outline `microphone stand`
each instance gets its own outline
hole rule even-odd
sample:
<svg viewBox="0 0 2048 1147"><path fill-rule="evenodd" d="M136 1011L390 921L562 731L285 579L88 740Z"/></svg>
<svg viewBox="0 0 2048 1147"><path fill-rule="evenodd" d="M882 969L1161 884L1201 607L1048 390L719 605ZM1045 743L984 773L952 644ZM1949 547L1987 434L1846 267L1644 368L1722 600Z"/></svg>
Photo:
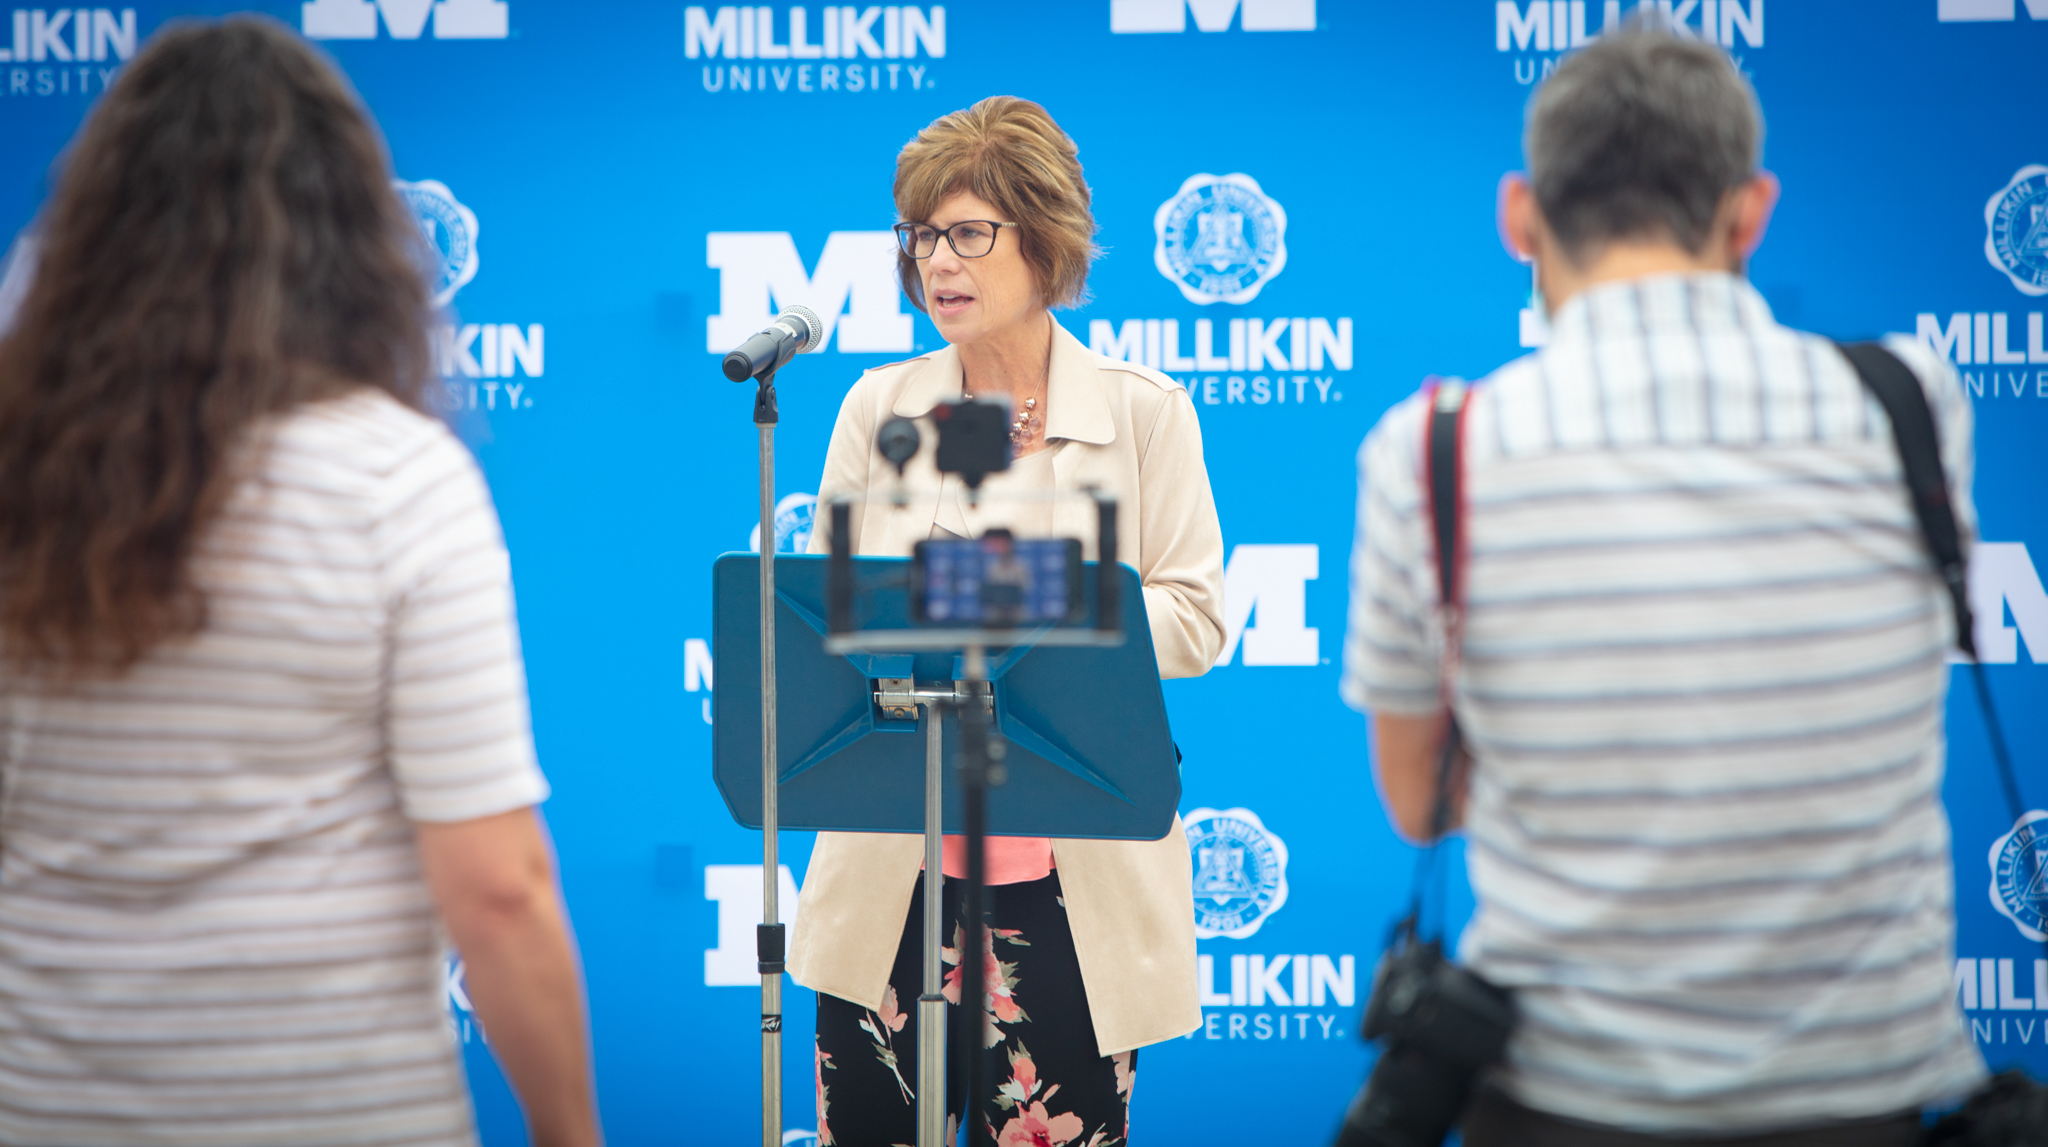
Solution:
<svg viewBox="0 0 2048 1147"><path fill-rule="evenodd" d="M776 550L774 432L779 418L772 370L759 378L753 418L758 434L760 520L759 569L762 741L763 923L757 927L757 953L761 983L762 1147L782 1147L782 977L786 947L784 926L779 920L777 693L774 554Z"/></svg>

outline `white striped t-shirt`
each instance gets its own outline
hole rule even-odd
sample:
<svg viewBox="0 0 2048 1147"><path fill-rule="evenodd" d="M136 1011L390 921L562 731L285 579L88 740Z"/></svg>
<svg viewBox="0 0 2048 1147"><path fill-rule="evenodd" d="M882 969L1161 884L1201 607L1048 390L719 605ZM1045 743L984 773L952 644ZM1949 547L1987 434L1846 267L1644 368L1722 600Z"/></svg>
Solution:
<svg viewBox="0 0 2048 1147"><path fill-rule="evenodd" d="M474 1143L463 1075L443 1010L442 949L410 822L456 822L534 805L548 792L534 760L505 552L487 490L472 457L442 424L364 391L273 419L255 437L264 447L194 560L210 613L198 636L159 648L130 673L65 695L19 679L0 681L0 1142L30 1145L170 1144L223 1147Z"/></svg>
<svg viewBox="0 0 2048 1147"><path fill-rule="evenodd" d="M1523 1015L1499 1082L1524 1104L1571 1117L1654 1132L1752 1130L1897 1111L1967 1090L1984 1071L1954 1000L1949 829L1940 799L1950 618L1909 507L1887 418L1831 343L1778 325L1760 295L1735 276L1705 273L1600 285L1559 308L1550 344L1472 388L1466 426L1470 605L1456 708L1476 758L1465 831L1478 910L1461 941L1461 957L1486 978L1515 990ZM1365 444L1344 695L1353 706L1406 714L1434 712L1439 696L1433 547L1422 506L1423 404L1411 398L1385 416ZM1892 339L1931 400L1963 530L1972 535L1970 409L1951 370L1914 343Z"/></svg>

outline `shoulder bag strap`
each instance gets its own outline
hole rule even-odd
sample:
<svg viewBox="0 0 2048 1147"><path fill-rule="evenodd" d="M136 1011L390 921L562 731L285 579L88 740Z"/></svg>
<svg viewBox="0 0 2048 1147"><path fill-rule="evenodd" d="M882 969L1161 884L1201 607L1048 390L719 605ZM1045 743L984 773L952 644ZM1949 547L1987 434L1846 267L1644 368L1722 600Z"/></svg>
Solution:
<svg viewBox="0 0 2048 1147"><path fill-rule="evenodd" d="M1931 412L1919 380L1901 360L1876 342L1840 346L1864 384L1888 414L1911 502L1936 571L1949 591L1957 634L1956 645L1968 660L1992 755L2004 795L2015 823L2025 816L2026 808L1974 637L1974 622L1968 596L1967 564L1961 545Z"/></svg>
<svg viewBox="0 0 2048 1147"><path fill-rule="evenodd" d="M1888 414L1911 503L1936 570L1949 592L1955 621L1957 647L1974 662L1976 657L1973 620L1968 594L1967 569L1932 416L1919 380L1901 360L1876 342L1840 346L1866 387Z"/></svg>
<svg viewBox="0 0 2048 1147"><path fill-rule="evenodd" d="M1464 510L1462 472L1462 426L1467 387L1460 379L1432 380L1425 384L1428 407L1423 430L1424 503L1434 541L1438 587L1437 615L1443 639L1440 655L1440 695L1444 711L1445 731L1433 790L1429 835L1415 867L1408 913L1396 927L1396 933L1414 936L1420 931L1423 899L1450 816L1456 762L1462 749L1462 737L1454 713L1455 685L1462 648L1463 604Z"/></svg>
<svg viewBox="0 0 2048 1147"><path fill-rule="evenodd" d="M1425 446L1428 500L1438 576L1438 614L1443 641L1440 657L1440 697L1444 710L1445 732L1439 758L1429 837L1432 845L1444 835L1451 813L1455 761L1462 747L1462 734L1455 715L1456 682L1461 664L1465 598L1464 569L1466 564L1462 442L1467 386L1461 379L1444 379L1432 387Z"/></svg>

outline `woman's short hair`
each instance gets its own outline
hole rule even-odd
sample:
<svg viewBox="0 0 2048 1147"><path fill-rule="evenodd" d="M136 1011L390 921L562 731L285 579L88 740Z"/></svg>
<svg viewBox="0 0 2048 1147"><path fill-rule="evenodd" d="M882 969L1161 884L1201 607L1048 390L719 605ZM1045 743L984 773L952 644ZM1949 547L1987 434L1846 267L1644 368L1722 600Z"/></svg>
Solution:
<svg viewBox="0 0 2048 1147"><path fill-rule="evenodd" d="M1042 297L1050 307L1075 306L1086 299L1086 278L1089 264L1097 254L1090 191L1084 180L1075 144L1039 104L1012 96L994 96L935 120L902 149L898 157L893 198L903 221L927 221L947 197L966 191L988 202L1018 227L1024 258L1032 268ZM908 298L921 310L927 309L916 260L898 252L899 279Z"/></svg>

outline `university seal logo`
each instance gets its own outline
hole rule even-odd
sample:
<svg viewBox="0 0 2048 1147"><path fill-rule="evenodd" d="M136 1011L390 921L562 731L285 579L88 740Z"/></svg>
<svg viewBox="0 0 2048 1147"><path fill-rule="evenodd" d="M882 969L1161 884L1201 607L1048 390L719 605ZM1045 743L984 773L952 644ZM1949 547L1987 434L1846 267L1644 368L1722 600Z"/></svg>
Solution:
<svg viewBox="0 0 2048 1147"><path fill-rule="evenodd" d="M459 289L474 278L479 266L477 242L478 222L473 212L458 201L446 185L434 180L414 182L394 180L394 187L415 216L432 251L439 257L433 289L433 304L438 307L447 305Z"/></svg>
<svg viewBox="0 0 2048 1147"><path fill-rule="evenodd" d="M809 493L793 493L784 496L777 503L774 517L775 553L807 553L816 518L817 496ZM755 553L760 553L760 526L757 521L750 532L749 549Z"/></svg>
<svg viewBox="0 0 2048 1147"><path fill-rule="evenodd" d="M1992 844L1989 855L1992 876L1989 892L1993 907L2013 922L2020 932L2032 941L2048 941L2048 811L2034 810L2022 817L2011 830Z"/></svg>
<svg viewBox="0 0 2048 1147"><path fill-rule="evenodd" d="M1286 870L1288 855L1285 843L1248 808L1226 809L1196 808L1183 817L1195 869L1193 888L1197 937L1243 939L1255 934L1270 916L1284 906L1288 893Z"/></svg>
<svg viewBox="0 0 2048 1147"><path fill-rule="evenodd" d="M2001 191L1993 195L1984 208L1987 230L1985 253L1992 265L2005 273L2022 293L2035 296L2048 295L2048 166L2032 165L2021 168Z"/></svg>
<svg viewBox="0 0 2048 1147"><path fill-rule="evenodd" d="M1161 274L1174 282L1189 301L1202 305L1214 303L1241 304L1253 301L1265 284L1284 270L1286 214L1279 203L1264 194L1256 181L1241 172L1220 176L1205 173L1192 176L1155 212L1155 263Z"/></svg>

